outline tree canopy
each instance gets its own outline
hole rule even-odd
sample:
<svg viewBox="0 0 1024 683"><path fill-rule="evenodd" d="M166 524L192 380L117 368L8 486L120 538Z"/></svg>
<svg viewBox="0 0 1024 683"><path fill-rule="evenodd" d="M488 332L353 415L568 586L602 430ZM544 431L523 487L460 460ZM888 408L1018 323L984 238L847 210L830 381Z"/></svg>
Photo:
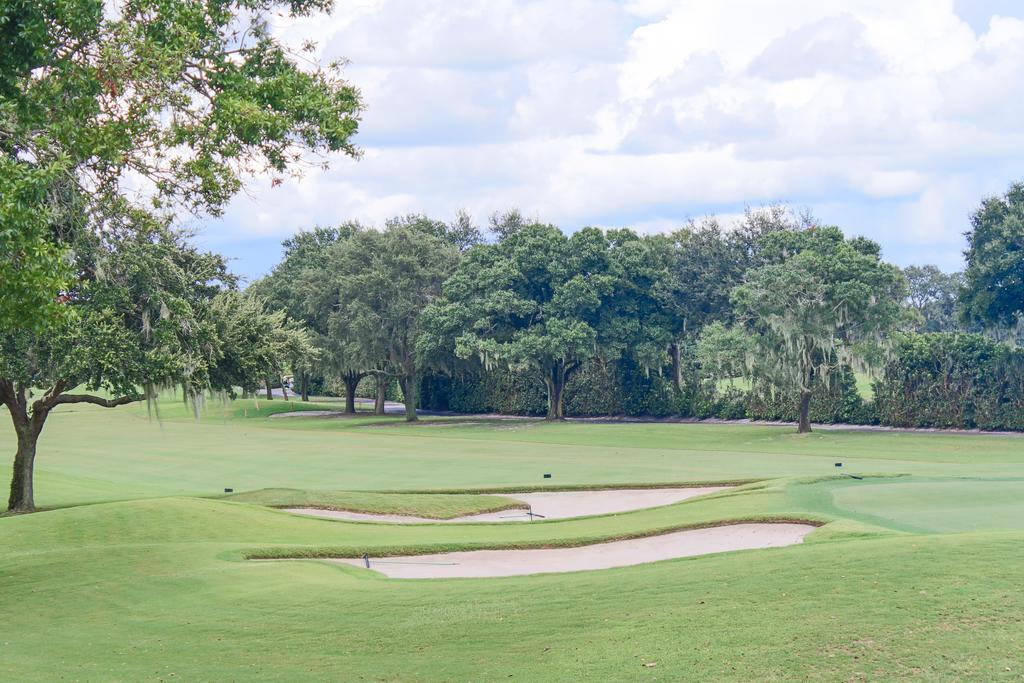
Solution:
<svg viewBox="0 0 1024 683"><path fill-rule="evenodd" d="M294 54L269 31L267 16L280 8L298 16L331 8L328 0L220 0L208 4L180 0L69 0L13 0L0 8L0 36L5 40L0 72L0 181L6 188L0 206L0 248L14 256L0 267L0 325L30 327L41 324L63 310L54 301L73 276L61 255L66 247L53 228L67 212L69 196L79 205L73 215L96 231L133 209L129 201L137 192L147 196L149 209L218 213L252 172L284 173L296 170L309 152L359 153L353 143L361 109L359 93L342 79L339 64L317 65Z"/></svg>
<svg viewBox="0 0 1024 683"><path fill-rule="evenodd" d="M752 337L754 351L748 359L749 374L763 379L781 391L796 392L800 398L799 431L810 431L809 415L810 399L816 383L829 382L835 373L851 363L872 364L882 361L881 346L889 333L901 318L901 303L905 294L905 281L897 268L881 261L879 246L863 238L846 239L838 228L828 227L795 231L787 230L764 235L762 249L767 264L750 271L732 294L739 318Z"/></svg>
<svg viewBox="0 0 1024 683"><path fill-rule="evenodd" d="M638 331L648 320L640 314L642 305L654 305L647 292L623 287L615 272L630 267L639 275L647 268L645 246L630 232L605 233L590 227L567 236L551 224L527 223L505 230L497 243L481 245L469 252L458 270L445 285L444 297L425 314L427 333L421 348L430 352L449 344L451 353L461 359L477 358L484 365L529 370L546 385L548 396L548 418L558 419L564 416L563 395L565 384L582 363L600 353L617 354L630 347L656 356L653 344L645 344Z"/></svg>
<svg viewBox="0 0 1024 683"><path fill-rule="evenodd" d="M328 343L343 360L355 383L362 374L372 371L396 377L402 389L408 421L415 420L420 367L417 345L421 332L420 318L424 310L441 292L441 286L458 264L459 247L438 224L418 216L390 220L385 230L360 229L338 242L329 252L325 273L307 273L323 282L319 291L311 290L316 305L328 313Z"/></svg>
<svg viewBox="0 0 1024 683"><path fill-rule="evenodd" d="M963 273L945 273L934 265L910 266L902 269L908 285L907 303L919 316L917 331L926 333L931 332L953 332L960 329L957 307L959 293L963 285Z"/></svg>
<svg viewBox="0 0 1024 683"><path fill-rule="evenodd" d="M989 326L1014 325L1024 310L1024 183L1014 183L1004 196L987 198L971 218L971 230L966 233L968 245L965 255L967 264L961 296L964 316L967 321L979 321Z"/></svg>

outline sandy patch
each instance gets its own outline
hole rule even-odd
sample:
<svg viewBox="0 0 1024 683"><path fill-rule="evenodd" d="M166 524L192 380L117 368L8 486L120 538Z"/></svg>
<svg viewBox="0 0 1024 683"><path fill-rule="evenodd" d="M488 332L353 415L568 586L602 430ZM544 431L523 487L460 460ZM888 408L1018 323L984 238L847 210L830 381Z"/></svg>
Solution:
<svg viewBox="0 0 1024 683"><path fill-rule="evenodd" d="M687 530L655 536L569 548L524 550L485 550L369 559L371 569L392 578L459 578L500 577L602 569L636 565L670 559L730 551L778 547L801 543L806 535L817 527L808 524L786 523L744 523L708 528ZM329 561L365 568L365 560L361 559L333 559Z"/></svg>
<svg viewBox="0 0 1024 683"><path fill-rule="evenodd" d="M376 514L308 508L286 508L289 512L319 517L352 521L399 523L417 523L519 522L543 519L561 519L624 512L673 504L687 499L727 489L731 487L692 487L688 488L636 489L537 492L502 494L506 498L512 498L528 505L530 509L513 509L441 520L419 517L388 514Z"/></svg>

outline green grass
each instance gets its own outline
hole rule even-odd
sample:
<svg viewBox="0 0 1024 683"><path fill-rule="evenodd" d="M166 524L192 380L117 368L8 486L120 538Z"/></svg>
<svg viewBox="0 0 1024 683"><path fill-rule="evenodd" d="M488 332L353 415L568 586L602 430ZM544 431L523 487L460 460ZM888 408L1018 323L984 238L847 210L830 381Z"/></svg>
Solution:
<svg viewBox="0 0 1024 683"><path fill-rule="evenodd" d="M386 493L351 491L317 491L272 488L224 495L222 499L278 508L307 507L331 510L341 510L383 514L407 515L439 519L449 519L462 516L526 507L524 503L494 495L473 495Z"/></svg>
<svg viewBox="0 0 1024 683"><path fill-rule="evenodd" d="M180 404L161 405L161 421L149 421L143 408L58 410L46 427L39 455L38 502L61 509L0 519L0 678L7 680L579 680L818 680L894 678L1020 680L1024 620L1024 439L1012 436L834 431L797 436L788 428L735 425L605 424L441 420L410 427L393 418L268 418L271 412L303 408L279 400L210 405L199 423ZM488 580L402 581L312 559L254 562L244 558L413 553L475 548L563 546L733 521L801 519L824 524L800 546L689 558L613 570ZM494 500L474 493L431 495L411 492L752 480L766 480L670 506L613 515L522 524L388 525L305 518L271 508L282 505L312 505L446 517L480 510ZM0 449L13 450L13 436L0 427Z"/></svg>
<svg viewBox="0 0 1024 683"><path fill-rule="evenodd" d="M925 532L956 532L999 529L1024 531L1024 479L1012 480L983 480L968 480L913 481L878 484L868 487L853 487L833 493L834 503L841 514L862 514L891 521L909 530Z"/></svg>
<svg viewBox="0 0 1024 683"><path fill-rule="evenodd" d="M823 431L801 437L787 427L720 425L546 423L539 421L496 421L434 420L410 427L396 417L264 418L266 412L299 409L305 405L278 401L259 401L259 414L251 400L224 405L212 402L198 423L179 402L161 406L161 420L148 420L144 406L114 411L86 406L54 412L40 440L37 504L47 507L165 495L216 495L231 487L237 492L267 488L331 491L366 491L487 490L549 486L708 482L832 474L836 460L844 463L844 472L999 478L1022 475L1024 440L1013 436ZM0 433L0 450L13 451L13 434L7 426Z"/></svg>

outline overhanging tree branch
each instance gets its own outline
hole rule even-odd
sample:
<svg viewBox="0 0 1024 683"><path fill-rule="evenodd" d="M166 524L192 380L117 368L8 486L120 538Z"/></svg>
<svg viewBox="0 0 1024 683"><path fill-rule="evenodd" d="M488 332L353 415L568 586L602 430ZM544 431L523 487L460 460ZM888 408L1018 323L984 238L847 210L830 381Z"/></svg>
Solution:
<svg viewBox="0 0 1024 683"><path fill-rule="evenodd" d="M97 405L110 408L128 404L146 399L145 395L135 394L126 395L113 399L108 399L92 395L72 394L64 394L56 397L52 405L85 403Z"/></svg>

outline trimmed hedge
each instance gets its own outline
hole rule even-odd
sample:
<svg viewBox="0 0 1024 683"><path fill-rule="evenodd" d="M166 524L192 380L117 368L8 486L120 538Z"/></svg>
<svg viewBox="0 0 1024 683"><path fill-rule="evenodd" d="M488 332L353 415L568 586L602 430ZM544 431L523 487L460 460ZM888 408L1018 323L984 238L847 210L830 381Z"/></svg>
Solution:
<svg viewBox="0 0 1024 683"><path fill-rule="evenodd" d="M854 375L848 370L837 375L831 385L817 388L811 407L811 421L822 423L879 424L899 427L972 428L987 430L1024 430L1024 350L1011 348L981 335L932 333L900 336L881 376L874 384L875 401L865 401L858 392ZM711 381L702 381L692 363L685 366L683 389L677 392L669 376L645 370L628 361L610 364L595 362L586 365L568 381L565 398L566 415L582 417L606 416L679 417L796 421L797 397L777 394L758 382L749 390L731 389L719 392ZM543 415L547 411L544 386L531 376L505 371L485 372L479 368L452 376L427 376L421 389L421 408L468 413Z"/></svg>
<svg viewBox="0 0 1024 683"><path fill-rule="evenodd" d="M883 424L901 427L976 428L986 430L1024 430L1024 351L1001 344L981 335L929 333L903 336L897 341L893 359L886 367L882 379L875 384L876 405Z"/></svg>
<svg viewBox="0 0 1024 683"><path fill-rule="evenodd" d="M694 372L685 373L687 381L681 391L676 391L669 376L646 371L628 362L606 364L595 362L585 366L572 376L566 387L565 408L566 415L580 417L621 416L648 417L687 417L731 419L796 420L797 402L795 397L774 396L766 387L756 385L752 391L717 392L711 383L698 381ZM546 392L540 381L527 375L505 371L487 372L473 369L450 377L433 375L425 378L421 386L420 408L473 414L492 413L523 415L543 415L546 411ZM852 373L847 372L830 388L822 387L816 393L812 408L812 419L818 422L844 422L856 419L871 421L871 414L857 393Z"/></svg>

